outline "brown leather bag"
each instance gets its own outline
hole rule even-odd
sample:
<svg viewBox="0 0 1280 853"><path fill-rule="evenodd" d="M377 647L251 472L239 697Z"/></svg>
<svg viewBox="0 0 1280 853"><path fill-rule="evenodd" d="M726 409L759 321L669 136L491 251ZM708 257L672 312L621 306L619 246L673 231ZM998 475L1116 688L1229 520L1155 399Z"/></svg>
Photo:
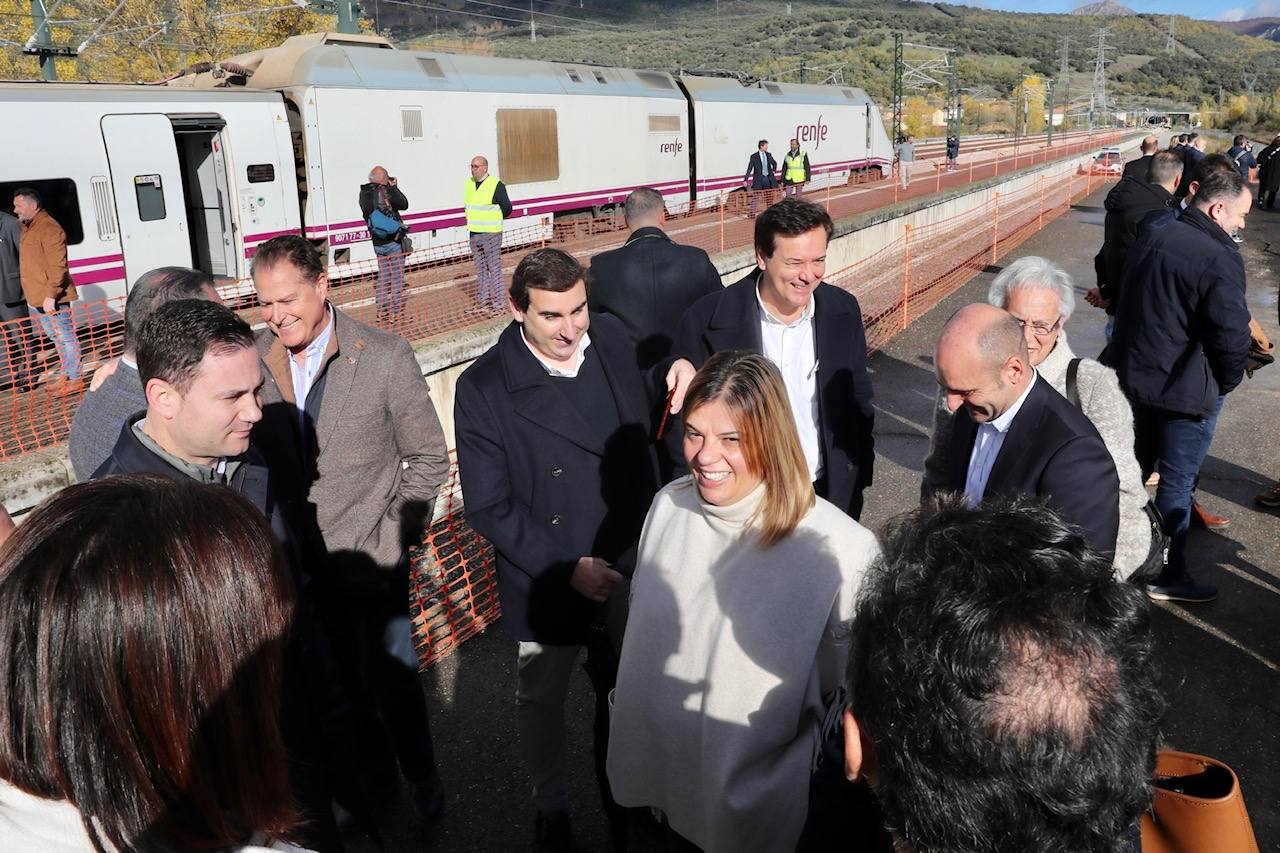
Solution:
<svg viewBox="0 0 1280 853"><path fill-rule="evenodd" d="M1141 817L1142 852L1148 853L1258 853L1259 849L1252 830L1237 776L1231 768L1220 762L1204 756L1161 749L1157 755L1155 774L1155 792L1152 809Z"/></svg>

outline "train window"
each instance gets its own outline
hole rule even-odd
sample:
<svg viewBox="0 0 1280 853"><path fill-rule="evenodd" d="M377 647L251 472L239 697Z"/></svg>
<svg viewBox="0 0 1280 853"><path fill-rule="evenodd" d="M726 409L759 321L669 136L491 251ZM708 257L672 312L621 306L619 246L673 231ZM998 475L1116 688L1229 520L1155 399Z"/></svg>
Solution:
<svg viewBox="0 0 1280 853"><path fill-rule="evenodd" d="M499 109L496 114L499 170L502 180L509 185L554 180L559 178L559 161L557 112L553 109Z"/></svg>
<svg viewBox="0 0 1280 853"><path fill-rule="evenodd" d="M771 95L776 96L782 96L782 90L777 84L767 83L762 83L763 88Z"/></svg>
<svg viewBox="0 0 1280 853"><path fill-rule="evenodd" d="M443 78L446 76L440 63L437 59L420 57L418 60L420 66L427 76L435 78Z"/></svg>
<svg viewBox="0 0 1280 853"><path fill-rule="evenodd" d="M602 72L597 70L598 71L594 71L594 76L597 82L603 84L607 84L608 82L605 76Z"/></svg>
<svg viewBox="0 0 1280 853"><path fill-rule="evenodd" d="M35 190L40 199L41 206L58 222L65 232L67 245L75 245L84 241L84 235L75 182L68 178L0 181L0 210L12 212L13 192L21 188L29 188Z"/></svg>
<svg viewBox="0 0 1280 853"><path fill-rule="evenodd" d="M674 87L670 77L662 73L643 71L635 72L637 80L642 83L651 88L664 89L673 89Z"/></svg>
<svg viewBox="0 0 1280 853"><path fill-rule="evenodd" d="M678 115L658 115L650 114L648 118L649 124L649 133L679 132L681 129L681 117Z"/></svg>
<svg viewBox="0 0 1280 853"><path fill-rule="evenodd" d="M579 74L577 70L573 69L567 69L566 72L570 80L576 83L582 82Z"/></svg>
<svg viewBox="0 0 1280 853"><path fill-rule="evenodd" d="M264 164L255 164L247 166L247 179L249 183L260 183L271 182L275 180L274 165L270 163Z"/></svg>
<svg viewBox="0 0 1280 853"><path fill-rule="evenodd" d="M419 141L424 139L422 107L401 107L400 111L403 141Z"/></svg>
<svg viewBox="0 0 1280 853"><path fill-rule="evenodd" d="M138 208L139 220L143 222L161 220L167 217L161 176L157 174L137 175L133 180Z"/></svg>

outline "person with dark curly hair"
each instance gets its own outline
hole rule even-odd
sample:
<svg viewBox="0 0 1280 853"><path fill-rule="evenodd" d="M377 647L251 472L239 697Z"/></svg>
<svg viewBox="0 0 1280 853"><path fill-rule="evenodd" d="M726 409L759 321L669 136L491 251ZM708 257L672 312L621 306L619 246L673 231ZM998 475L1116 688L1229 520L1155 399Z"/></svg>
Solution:
<svg viewBox="0 0 1280 853"><path fill-rule="evenodd" d="M1116 579L1109 559L1090 549L1082 535L1041 504L1025 499L989 503L972 510L950 497L895 519L885 532L883 556L862 579L847 674L850 702L844 718L846 776L866 779L877 791L887 823L902 847L920 853L1006 853L1010 851L1072 851L1076 853L1119 853L1135 849L1138 817L1150 806L1159 723L1164 709L1154 659L1148 604L1140 588Z"/></svg>

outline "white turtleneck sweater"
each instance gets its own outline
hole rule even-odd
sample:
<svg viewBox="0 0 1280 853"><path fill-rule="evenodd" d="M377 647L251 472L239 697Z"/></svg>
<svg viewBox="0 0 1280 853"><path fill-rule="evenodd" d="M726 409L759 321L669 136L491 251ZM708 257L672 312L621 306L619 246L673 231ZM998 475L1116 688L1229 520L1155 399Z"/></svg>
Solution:
<svg viewBox="0 0 1280 853"><path fill-rule="evenodd" d="M669 484L655 498L642 533L612 713L607 769L615 798L623 805L659 807L677 832L709 853L793 851L805 822L810 774L827 701L842 682L857 585L879 550L874 535L820 498L789 536L766 550L747 524L764 496L763 484L737 503L723 508L704 503L690 477Z"/></svg>

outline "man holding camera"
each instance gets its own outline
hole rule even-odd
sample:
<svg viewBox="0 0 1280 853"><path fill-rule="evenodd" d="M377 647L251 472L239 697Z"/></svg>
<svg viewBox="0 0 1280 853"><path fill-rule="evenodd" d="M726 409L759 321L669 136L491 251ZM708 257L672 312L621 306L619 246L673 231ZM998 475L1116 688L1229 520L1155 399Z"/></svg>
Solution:
<svg viewBox="0 0 1280 853"><path fill-rule="evenodd" d="M375 289L376 323L380 325L400 321L404 314L404 282L405 260L404 237L408 230L399 213L409 208L407 199L398 187L397 179L390 176L383 166L374 166L369 175L369 182L361 186L359 201L363 217L366 222L378 262L378 271Z"/></svg>

